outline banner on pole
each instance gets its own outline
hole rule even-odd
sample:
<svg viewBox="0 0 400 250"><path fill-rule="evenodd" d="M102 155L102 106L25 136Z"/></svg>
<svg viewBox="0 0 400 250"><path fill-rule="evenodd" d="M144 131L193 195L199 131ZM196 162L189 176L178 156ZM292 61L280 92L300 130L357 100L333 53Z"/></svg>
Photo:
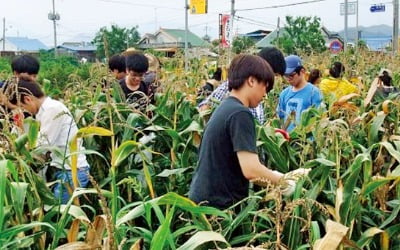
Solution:
<svg viewBox="0 0 400 250"><path fill-rule="evenodd" d="M205 14L207 13L208 5L208 0L190 0L189 9L190 7L190 13L193 14Z"/></svg>
<svg viewBox="0 0 400 250"><path fill-rule="evenodd" d="M224 48L229 48L231 45L232 32L231 29L232 28L231 23L231 16L229 15L220 15L220 30L221 46Z"/></svg>

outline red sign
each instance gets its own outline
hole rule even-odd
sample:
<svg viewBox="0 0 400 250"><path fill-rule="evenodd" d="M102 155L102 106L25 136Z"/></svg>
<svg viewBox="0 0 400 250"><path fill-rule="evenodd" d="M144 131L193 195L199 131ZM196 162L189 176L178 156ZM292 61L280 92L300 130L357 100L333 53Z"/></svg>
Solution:
<svg viewBox="0 0 400 250"><path fill-rule="evenodd" d="M230 15L221 15L220 20L220 26L221 44L223 48L229 48L231 44L231 20Z"/></svg>
<svg viewBox="0 0 400 250"><path fill-rule="evenodd" d="M343 44L338 40L335 40L331 42L329 46L330 51L335 54L341 52L343 48Z"/></svg>

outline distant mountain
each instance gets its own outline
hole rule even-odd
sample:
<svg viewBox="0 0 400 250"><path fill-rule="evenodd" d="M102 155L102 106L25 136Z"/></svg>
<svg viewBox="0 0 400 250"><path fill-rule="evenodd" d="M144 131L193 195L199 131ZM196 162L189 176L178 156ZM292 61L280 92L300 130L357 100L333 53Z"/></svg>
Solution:
<svg viewBox="0 0 400 250"><path fill-rule="evenodd" d="M377 25L373 26L366 27L362 26L359 26L359 31L361 31L361 38L366 37L364 38L371 37L383 37L392 36L392 27L387 25ZM354 41L356 37L356 27L349 27L348 30L348 40L350 41ZM340 36L344 37L344 30L337 32L341 35Z"/></svg>

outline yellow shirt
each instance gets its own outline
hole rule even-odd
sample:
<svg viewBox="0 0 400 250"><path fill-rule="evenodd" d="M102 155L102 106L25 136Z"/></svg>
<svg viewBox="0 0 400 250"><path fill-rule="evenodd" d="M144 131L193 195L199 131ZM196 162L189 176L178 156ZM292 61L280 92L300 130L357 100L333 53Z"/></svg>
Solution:
<svg viewBox="0 0 400 250"><path fill-rule="evenodd" d="M358 91L357 87L348 81L344 79L339 79L330 77L324 79L320 82L319 87L324 96L334 95L336 100L345 95L347 95L353 93L357 93Z"/></svg>

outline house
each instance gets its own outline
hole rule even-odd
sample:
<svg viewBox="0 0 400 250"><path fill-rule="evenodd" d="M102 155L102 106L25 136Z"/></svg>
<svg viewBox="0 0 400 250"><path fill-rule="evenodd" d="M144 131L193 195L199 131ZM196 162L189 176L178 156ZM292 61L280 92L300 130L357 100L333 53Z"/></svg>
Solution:
<svg viewBox="0 0 400 250"><path fill-rule="evenodd" d="M264 37L263 39L256 43L256 48L260 49L265 47L274 46L273 41L279 36L280 36L286 32L285 28L280 28L282 29L276 29ZM329 47L330 43L335 40L339 40L342 44L344 43L342 37L337 33L330 32L328 29L323 26L322 25L321 30L325 42L326 47Z"/></svg>
<svg viewBox="0 0 400 250"><path fill-rule="evenodd" d="M179 29L168 29L162 28L153 34L145 34L142 38L138 43L138 49L152 49L156 51L162 51L166 52L167 56L171 56L175 54L179 49L184 49L185 45L185 30ZM198 36L188 30L188 47L191 51L208 48L210 44Z"/></svg>
<svg viewBox="0 0 400 250"><path fill-rule="evenodd" d="M37 53L41 50L47 50L48 48L47 46L37 39L32 39L25 37L6 37L3 42L3 39L0 39L0 49L5 52L8 53L18 54L22 52L25 53ZM4 44L4 50L2 49Z"/></svg>
<svg viewBox="0 0 400 250"><path fill-rule="evenodd" d="M86 42L65 42L61 45L57 45L57 52L61 55L68 55L73 56L80 60L84 62L88 61L93 63L96 59L96 46L90 43ZM50 50L53 51L53 49Z"/></svg>
<svg viewBox="0 0 400 250"><path fill-rule="evenodd" d="M247 37L251 38L254 42L255 43L259 42L261 40L266 36L272 32L273 31L267 30L258 30L244 34L240 35L243 37Z"/></svg>

